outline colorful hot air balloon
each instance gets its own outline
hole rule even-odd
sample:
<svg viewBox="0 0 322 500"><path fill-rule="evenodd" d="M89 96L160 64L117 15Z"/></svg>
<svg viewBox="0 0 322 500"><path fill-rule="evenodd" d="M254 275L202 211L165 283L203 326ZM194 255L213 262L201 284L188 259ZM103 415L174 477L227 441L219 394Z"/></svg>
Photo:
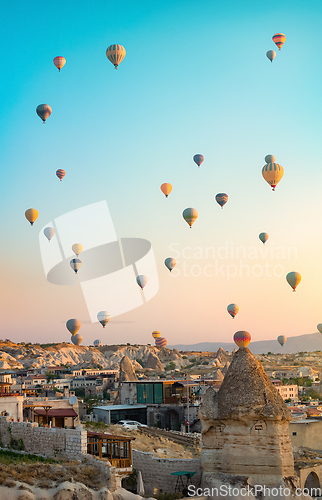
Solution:
<svg viewBox="0 0 322 500"><path fill-rule="evenodd" d="M282 166L276 163L267 163L262 169L262 174L267 183L270 184L274 192L276 186L280 181L283 177L284 171Z"/></svg>
<svg viewBox="0 0 322 500"><path fill-rule="evenodd" d="M196 209L192 208L187 208L183 211L182 215L184 219L188 224L190 227L190 229L197 218L198 217L198 213Z"/></svg>
<svg viewBox="0 0 322 500"><path fill-rule="evenodd" d="M275 156L273 155L266 155L265 158L265 162L266 164L271 163L275 163Z"/></svg>
<svg viewBox="0 0 322 500"><path fill-rule="evenodd" d="M117 44L113 44L107 48L106 53L107 58L111 61L115 68L116 70L117 68L120 63L124 58L126 54L126 52L125 48L121 45Z"/></svg>
<svg viewBox="0 0 322 500"><path fill-rule="evenodd" d="M282 46L285 43L286 39L286 38L285 34L281 33L276 33L272 38L273 42L276 44L279 49L280 51Z"/></svg>
<svg viewBox="0 0 322 500"><path fill-rule="evenodd" d="M50 243L50 241L53 237L55 233L55 232L54 228L50 227L46 227L43 231L44 234L48 240Z"/></svg>
<svg viewBox="0 0 322 500"><path fill-rule="evenodd" d="M287 274L286 279L289 284L293 289L294 293L295 292L297 287L301 280L301 275L297 272L291 272Z"/></svg>
<svg viewBox="0 0 322 500"><path fill-rule="evenodd" d="M160 348L166 347L167 343L167 340L165 338L159 337L155 339L155 345Z"/></svg>
<svg viewBox="0 0 322 500"><path fill-rule="evenodd" d="M167 198L170 193L171 193L172 189L172 185L169 183L163 183L160 188L163 193Z"/></svg>
<svg viewBox="0 0 322 500"><path fill-rule="evenodd" d="M97 315L98 322L99 321L102 325L104 329L106 325L109 322L110 318L110 316L108 312L106 311L100 311Z"/></svg>
<svg viewBox="0 0 322 500"><path fill-rule="evenodd" d="M204 156L200 154L196 154L195 156L194 154L193 160L198 166L199 168L200 166L204 160Z"/></svg>
<svg viewBox="0 0 322 500"><path fill-rule="evenodd" d="M233 320L237 314L239 310L239 306L236 304L233 303L229 305L228 304L227 309L228 313L232 316Z"/></svg>
<svg viewBox="0 0 322 500"><path fill-rule="evenodd" d="M136 279L137 283L140 287L143 291L143 289L146 285L148 281L148 277L144 275L138 275Z"/></svg>
<svg viewBox="0 0 322 500"><path fill-rule="evenodd" d="M66 174L65 170L61 169L59 169L56 171L56 175L60 180L61 182L62 180Z"/></svg>
<svg viewBox="0 0 322 500"><path fill-rule="evenodd" d="M218 193L215 197L216 202L223 208L223 206L227 203L228 199L228 195L224 193Z"/></svg>
<svg viewBox="0 0 322 500"><path fill-rule="evenodd" d="M273 50L269 50L266 54L267 57L272 63L273 61L276 56L276 52Z"/></svg>
<svg viewBox="0 0 322 500"><path fill-rule="evenodd" d="M38 217L39 214L37 210L35 209L28 209L27 211L26 209L25 216L26 218L30 223L32 227L34 223Z"/></svg>
<svg viewBox="0 0 322 500"><path fill-rule="evenodd" d="M262 232L264 233L260 233L259 235L259 239L263 242L261 243L265 244L269 237L268 233Z"/></svg>
<svg viewBox="0 0 322 500"><path fill-rule="evenodd" d="M283 346L286 342L287 341L287 337L282 335L280 336L278 336L277 340L282 347L283 347Z"/></svg>
<svg viewBox="0 0 322 500"><path fill-rule="evenodd" d="M251 335L246 331L239 331L234 334L234 341L238 347L247 347L251 340Z"/></svg>
<svg viewBox="0 0 322 500"><path fill-rule="evenodd" d="M81 322L77 319L70 319L66 322L66 326L70 333L74 336L80 330L81 326Z"/></svg>
<svg viewBox="0 0 322 500"><path fill-rule="evenodd" d="M47 104L42 104L38 106L37 105L36 112L41 119L42 119L43 123L45 123L48 117L51 115L52 111L51 107Z"/></svg>
<svg viewBox="0 0 322 500"><path fill-rule="evenodd" d="M77 273L81 267L82 263L83 262L79 259L73 259L70 262L70 266L74 271L76 275Z"/></svg>
<svg viewBox="0 0 322 500"><path fill-rule="evenodd" d="M158 331L154 331L152 332L152 336L155 340L156 339L161 337L161 333Z"/></svg>
<svg viewBox="0 0 322 500"><path fill-rule="evenodd" d="M322 324L318 324L317 327L318 331L322 334Z"/></svg>
<svg viewBox="0 0 322 500"><path fill-rule="evenodd" d="M66 59L62 56L58 56L53 59L53 61L54 65L58 68L59 72L66 63Z"/></svg>
<svg viewBox="0 0 322 500"><path fill-rule="evenodd" d="M71 336L71 340L73 343L73 344L77 346L80 345L83 339L81 335L79 334L75 334L77 335Z"/></svg>
<svg viewBox="0 0 322 500"><path fill-rule="evenodd" d="M170 270L170 273L175 266L176 264L176 259L172 258L168 257L170 258L165 259L164 264L165 262L165 266Z"/></svg>
<svg viewBox="0 0 322 500"><path fill-rule="evenodd" d="M75 254L78 257L81 252L82 252L83 248L83 246L79 243L77 243L72 245L72 250Z"/></svg>

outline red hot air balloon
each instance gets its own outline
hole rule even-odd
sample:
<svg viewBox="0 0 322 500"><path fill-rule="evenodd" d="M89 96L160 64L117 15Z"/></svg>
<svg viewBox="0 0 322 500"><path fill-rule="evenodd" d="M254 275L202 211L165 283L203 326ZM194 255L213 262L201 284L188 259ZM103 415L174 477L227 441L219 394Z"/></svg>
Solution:
<svg viewBox="0 0 322 500"><path fill-rule="evenodd" d="M251 340L251 335L246 331L239 331L234 334L234 341L238 347L247 347Z"/></svg>
<svg viewBox="0 0 322 500"><path fill-rule="evenodd" d="M200 154L195 154L193 158L194 162L198 165L199 168L200 166L204 160L204 156Z"/></svg>
<svg viewBox="0 0 322 500"><path fill-rule="evenodd" d="M56 171L56 175L60 180L61 182L62 180L66 174L65 170L61 169L59 169Z"/></svg>

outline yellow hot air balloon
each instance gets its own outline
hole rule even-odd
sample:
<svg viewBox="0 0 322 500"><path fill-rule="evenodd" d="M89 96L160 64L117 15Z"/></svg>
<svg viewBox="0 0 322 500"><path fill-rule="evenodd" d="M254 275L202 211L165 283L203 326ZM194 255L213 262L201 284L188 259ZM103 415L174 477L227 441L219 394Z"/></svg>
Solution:
<svg viewBox="0 0 322 500"><path fill-rule="evenodd" d="M83 248L83 246L79 243L75 243L77 244L72 245L72 250L75 254L78 257L81 252L82 252Z"/></svg>
<svg viewBox="0 0 322 500"><path fill-rule="evenodd" d="M276 163L267 163L262 169L262 173L263 177L266 181L272 188L275 192L275 188L282 178L284 173L283 167L280 165Z"/></svg>
<svg viewBox="0 0 322 500"><path fill-rule="evenodd" d="M296 288L301 281L301 277L300 273L296 272L291 272L287 274L286 279L289 284L293 289L294 293L296 290Z"/></svg>
<svg viewBox="0 0 322 500"><path fill-rule="evenodd" d="M28 209L27 211L26 209L25 215L26 219L30 222L31 226L32 226L38 217L39 214L37 210L35 209Z"/></svg>
<svg viewBox="0 0 322 500"><path fill-rule="evenodd" d="M161 333L158 331L153 331L152 334L152 336L154 339L159 338L161 337Z"/></svg>
<svg viewBox="0 0 322 500"><path fill-rule="evenodd" d="M172 185L169 183L163 183L160 188L163 193L167 198L170 193L171 193L172 189Z"/></svg>
<svg viewBox="0 0 322 500"><path fill-rule="evenodd" d="M276 33L272 38L273 42L276 44L279 49L280 51L282 46L285 43L286 39L286 38L285 34L281 33Z"/></svg>
<svg viewBox="0 0 322 500"><path fill-rule="evenodd" d="M111 61L115 68L116 70L117 68L120 63L124 58L126 54L126 52L125 48L121 45L117 44L113 44L107 48L106 53L107 58Z"/></svg>
<svg viewBox="0 0 322 500"><path fill-rule="evenodd" d="M182 215L183 217L190 227L190 229L197 218L198 217L198 213L196 209L192 208L187 208L183 211Z"/></svg>

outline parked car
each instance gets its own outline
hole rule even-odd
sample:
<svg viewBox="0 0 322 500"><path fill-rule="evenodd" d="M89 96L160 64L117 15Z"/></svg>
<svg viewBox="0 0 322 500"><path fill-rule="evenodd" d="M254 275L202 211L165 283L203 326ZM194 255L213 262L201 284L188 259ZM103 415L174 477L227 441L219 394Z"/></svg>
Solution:
<svg viewBox="0 0 322 500"><path fill-rule="evenodd" d="M148 426L139 422L130 420L122 420L117 423L117 425L122 425L125 429L129 429L138 430L139 427L148 427Z"/></svg>

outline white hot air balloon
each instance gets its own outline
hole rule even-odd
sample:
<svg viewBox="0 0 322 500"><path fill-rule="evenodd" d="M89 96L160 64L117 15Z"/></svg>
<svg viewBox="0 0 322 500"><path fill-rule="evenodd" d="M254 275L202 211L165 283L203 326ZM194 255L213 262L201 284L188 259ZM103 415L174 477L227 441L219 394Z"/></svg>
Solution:
<svg viewBox="0 0 322 500"><path fill-rule="evenodd" d="M54 228L50 227L46 227L43 231L44 234L48 240L50 243L50 241L53 237L55 235L55 231Z"/></svg>
<svg viewBox="0 0 322 500"><path fill-rule="evenodd" d="M99 321L102 325L104 329L106 325L109 322L110 318L110 316L108 312L106 311L100 311L97 315L98 322Z"/></svg>

